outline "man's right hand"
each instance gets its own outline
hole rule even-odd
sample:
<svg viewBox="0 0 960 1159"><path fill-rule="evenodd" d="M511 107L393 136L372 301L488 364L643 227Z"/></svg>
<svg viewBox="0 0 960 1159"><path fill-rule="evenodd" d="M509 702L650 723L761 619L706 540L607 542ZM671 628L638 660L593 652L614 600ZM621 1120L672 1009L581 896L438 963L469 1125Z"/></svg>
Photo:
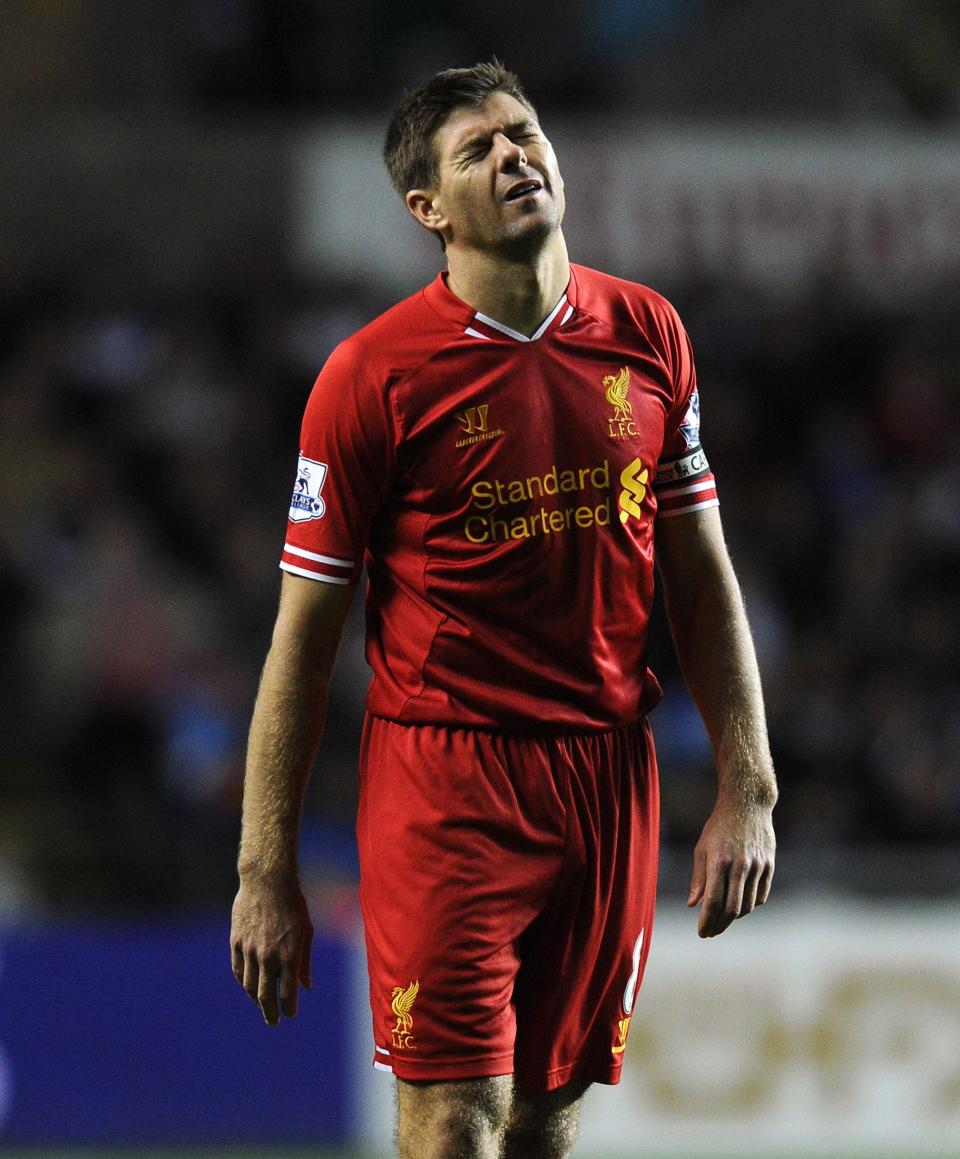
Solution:
<svg viewBox="0 0 960 1159"><path fill-rule="evenodd" d="M242 878L232 909L231 950L233 973L249 997L258 1004L268 1025L278 1025L281 1011L287 1019L296 1016L299 986L311 988L310 958L313 930L304 896L295 880L269 883Z"/></svg>

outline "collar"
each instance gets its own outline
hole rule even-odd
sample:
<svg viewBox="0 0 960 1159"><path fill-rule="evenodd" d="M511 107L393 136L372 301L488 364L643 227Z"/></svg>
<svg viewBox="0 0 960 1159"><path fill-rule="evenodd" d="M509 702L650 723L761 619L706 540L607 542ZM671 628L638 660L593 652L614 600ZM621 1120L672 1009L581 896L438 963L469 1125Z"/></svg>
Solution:
<svg viewBox="0 0 960 1159"><path fill-rule="evenodd" d="M464 334L489 341L506 339L522 343L534 342L564 325L574 313L576 297L576 284L572 271L566 290L557 303L532 335L527 336L476 310L457 297L448 287L446 272L442 272L423 291L424 296L434 310L462 327Z"/></svg>

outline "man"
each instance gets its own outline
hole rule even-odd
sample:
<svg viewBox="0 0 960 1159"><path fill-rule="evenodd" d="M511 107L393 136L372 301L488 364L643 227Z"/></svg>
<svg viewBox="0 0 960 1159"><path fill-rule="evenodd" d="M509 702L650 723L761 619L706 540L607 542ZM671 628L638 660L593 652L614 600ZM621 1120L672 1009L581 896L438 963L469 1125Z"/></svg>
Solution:
<svg viewBox="0 0 960 1159"><path fill-rule="evenodd" d="M399 1152L404 1157L566 1156L574 1142L581 1098L590 1082L617 1083L636 996L649 950L656 882L658 799L656 764L645 716L662 694L644 662L655 547L680 664L712 739L718 774L718 798L695 851L690 905L702 904L698 932L711 937L767 899L773 874L775 789L756 663L739 590L724 546L713 477L699 442L699 402L690 347L674 310L653 291L569 263L562 231L565 192L554 153L516 77L495 63L443 72L403 100L388 129L384 159L411 215L443 242L449 270L339 346L324 367L307 406L287 539L280 609L251 727L232 947L234 973L271 1025L296 1011L298 984L309 985L310 923L297 879L296 835L306 777L320 737L328 680L351 591L365 559L369 575L367 655L373 670L361 755L358 833L376 1065L398 1076Z"/></svg>

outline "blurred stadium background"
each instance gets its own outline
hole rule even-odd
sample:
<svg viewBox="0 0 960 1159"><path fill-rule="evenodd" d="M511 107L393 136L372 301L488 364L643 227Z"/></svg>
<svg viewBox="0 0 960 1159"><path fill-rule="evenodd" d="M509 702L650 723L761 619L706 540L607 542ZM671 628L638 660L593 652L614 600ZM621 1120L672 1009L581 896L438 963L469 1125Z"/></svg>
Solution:
<svg viewBox="0 0 960 1159"><path fill-rule="evenodd" d="M385 117L400 91L442 67L499 55L523 77L560 155L569 190L567 231L574 259L654 285L678 305L697 350L707 444L760 652L782 795L777 889L768 909L716 942L700 944L683 906L691 850L712 797L710 756L659 624L652 649L668 697L654 716L664 782L662 914L621 1089L591 1097L579 1155L955 1156L960 1140L960 258L960 7L950 0L838 0L768 5L742 0L567 0L402 6L386 0L12 0L0 8L0 453L3 499L0 515L0 1147L42 1155L148 1155L377 1155L390 1145L390 1082L370 1071L352 840L355 752L365 680L359 614L352 617L304 824L304 875L318 929L316 984L297 1022L268 1033L230 978L226 947L246 724L273 617L300 413L316 372L336 342L434 274L438 255L393 198L378 158Z"/></svg>

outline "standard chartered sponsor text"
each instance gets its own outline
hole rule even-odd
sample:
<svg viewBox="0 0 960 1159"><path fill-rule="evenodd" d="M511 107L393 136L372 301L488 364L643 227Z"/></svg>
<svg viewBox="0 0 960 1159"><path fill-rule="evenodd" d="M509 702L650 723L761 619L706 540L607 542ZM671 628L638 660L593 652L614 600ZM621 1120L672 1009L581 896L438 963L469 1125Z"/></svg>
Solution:
<svg viewBox="0 0 960 1159"><path fill-rule="evenodd" d="M464 521L464 535L472 543L516 540L561 533L572 529L609 525L611 513L609 492L610 480L609 462L605 459L601 464L591 467L561 468L554 464L544 474L509 480L489 479L476 480L471 489L471 512ZM498 514L504 508L555 497L577 496L578 500L555 506L541 503L539 507L518 512ZM600 501L583 502L584 498Z"/></svg>

